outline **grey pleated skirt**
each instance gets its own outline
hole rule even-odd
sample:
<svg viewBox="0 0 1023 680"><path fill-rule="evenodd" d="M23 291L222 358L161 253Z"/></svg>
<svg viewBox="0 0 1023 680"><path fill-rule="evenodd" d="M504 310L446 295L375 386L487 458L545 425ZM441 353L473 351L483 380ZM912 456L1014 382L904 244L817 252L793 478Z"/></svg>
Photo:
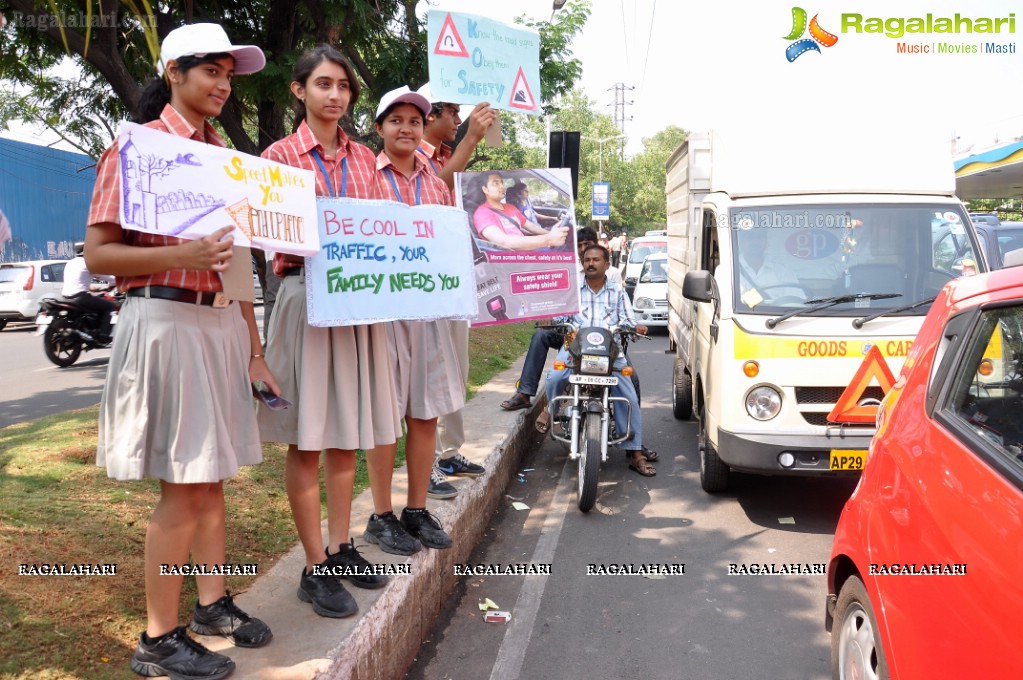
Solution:
<svg viewBox="0 0 1023 680"><path fill-rule="evenodd" d="M236 475L240 466L261 463L262 453L248 375L250 348L248 331L237 302L224 309L157 299L128 296L120 311L101 404L97 462L113 478L125 480L153 477L173 483L207 483L220 481Z"/></svg>
<svg viewBox="0 0 1023 680"><path fill-rule="evenodd" d="M327 448L366 449L394 443L401 435L401 416L395 394L395 379L388 347L387 324L334 327L313 327L308 324L306 291L303 276L290 276L282 279L268 331L267 362L285 397L294 404L287 410L273 411L259 404L259 427L262 440L292 444L305 451L319 451Z"/></svg>
<svg viewBox="0 0 1023 680"><path fill-rule="evenodd" d="M397 321L389 324L390 348L393 363L397 370L396 387L399 406L403 415L418 419L433 419L459 410L464 406L467 375L463 375L463 361L457 335L464 332L464 321L443 321Z"/></svg>

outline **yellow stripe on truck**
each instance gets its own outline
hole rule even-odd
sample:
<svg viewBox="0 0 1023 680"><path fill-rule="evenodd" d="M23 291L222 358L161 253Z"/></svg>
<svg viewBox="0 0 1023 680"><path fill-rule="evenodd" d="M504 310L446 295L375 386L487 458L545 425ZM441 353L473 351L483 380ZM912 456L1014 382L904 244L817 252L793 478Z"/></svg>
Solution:
<svg viewBox="0 0 1023 680"><path fill-rule="evenodd" d="M736 326L734 344L733 342L735 360L778 358L853 358L866 356L871 346L877 345L885 357L907 357L914 340L913 336L870 339L861 337L811 338L785 337L748 334Z"/></svg>

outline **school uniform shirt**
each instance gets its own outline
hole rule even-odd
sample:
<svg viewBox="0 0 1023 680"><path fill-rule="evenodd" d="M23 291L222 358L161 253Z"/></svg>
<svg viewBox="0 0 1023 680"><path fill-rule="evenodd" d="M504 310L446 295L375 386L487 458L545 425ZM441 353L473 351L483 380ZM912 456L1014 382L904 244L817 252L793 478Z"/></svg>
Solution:
<svg viewBox="0 0 1023 680"><path fill-rule="evenodd" d="M429 171L427 164L417 156L415 160L415 166L411 177L407 177L395 167L385 152L381 151L376 157L376 168L377 188L380 193L380 198L399 201L411 206L419 204L426 205L442 205L453 206L454 202L448 187L438 176Z"/></svg>
<svg viewBox="0 0 1023 680"><path fill-rule="evenodd" d="M87 225L110 223L121 224L120 213L121 178L119 159L119 146L116 140L102 155L97 165L97 176ZM181 269L173 269L156 274L128 277L116 277L118 288L123 291L148 285L173 287L199 291L222 291L222 285L218 272ZM159 119L145 124L147 127L188 139L222 147L227 145L208 121L204 121L203 131L197 130L178 112L169 104L164 107ZM159 235L124 228L123 240L126 244L138 247L154 247L180 245L188 241L173 236Z"/></svg>
<svg viewBox="0 0 1023 680"><path fill-rule="evenodd" d="M452 151L450 147L443 143L436 147L423 139L416 151L416 155L430 170L433 174L438 175L451 157Z"/></svg>
<svg viewBox="0 0 1023 680"><path fill-rule="evenodd" d="M339 148L333 159L326 157L322 145L318 142L304 119L294 134L290 135L267 147L262 154L263 158L294 167L313 171L315 178L315 192L317 196L340 196L343 192L346 197L361 199L380 199L375 180L375 159L372 151L363 145L351 140L342 128L338 127ZM273 259L273 272L282 277L287 269L301 267L302 263L286 262L282 253L276 253ZM329 177L325 177L313 153L315 149Z"/></svg>

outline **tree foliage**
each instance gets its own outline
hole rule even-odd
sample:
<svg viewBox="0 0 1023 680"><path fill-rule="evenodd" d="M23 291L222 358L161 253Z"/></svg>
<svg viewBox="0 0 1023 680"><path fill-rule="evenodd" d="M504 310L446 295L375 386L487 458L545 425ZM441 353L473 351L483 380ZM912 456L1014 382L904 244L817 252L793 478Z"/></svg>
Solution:
<svg viewBox="0 0 1023 680"><path fill-rule="evenodd" d="M111 140L117 121L138 116L140 94L146 81L155 76L154 59L144 28L154 28L157 41L181 24L206 21L220 23L235 43L260 45L267 55L267 66L261 73L239 78L218 122L237 149L254 154L291 131L290 72L301 51L322 41L340 47L366 85L349 130L356 138L365 139L379 94L404 84L416 86L427 80L426 21L415 13L417 0L219 0L207 2L152 3L154 14L144 19L133 12L133 0L120 4L112 0L0 0L0 11L6 19L6 26L0 29L0 78L15 86L0 95L0 129L14 118L45 125L85 152L96 157ZM589 17L589 0L574 0L550 22L536 22L521 17L520 22L540 30L542 55L548 60L541 71L541 89L547 99L571 89L581 74L581 63L571 58L570 43Z"/></svg>

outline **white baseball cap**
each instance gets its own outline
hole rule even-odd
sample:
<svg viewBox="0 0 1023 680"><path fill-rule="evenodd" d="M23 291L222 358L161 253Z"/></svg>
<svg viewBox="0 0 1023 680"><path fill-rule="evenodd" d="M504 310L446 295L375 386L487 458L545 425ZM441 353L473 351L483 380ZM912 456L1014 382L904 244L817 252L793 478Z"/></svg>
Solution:
<svg viewBox="0 0 1023 680"><path fill-rule="evenodd" d="M381 97L376 113L375 119L379 119L388 108L395 104L402 103L408 103L417 107L422 113L424 118L430 114L432 108L428 98L419 93L411 91L407 85L390 91Z"/></svg>
<svg viewBox="0 0 1023 680"><path fill-rule="evenodd" d="M163 39L157 73L162 75L168 63L186 56L203 57L210 54L226 53L235 58L235 75L242 75L258 72L265 66L266 60L263 51L257 46L232 44L225 31L219 24L209 23L198 23L183 26L173 30Z"/></svg>

